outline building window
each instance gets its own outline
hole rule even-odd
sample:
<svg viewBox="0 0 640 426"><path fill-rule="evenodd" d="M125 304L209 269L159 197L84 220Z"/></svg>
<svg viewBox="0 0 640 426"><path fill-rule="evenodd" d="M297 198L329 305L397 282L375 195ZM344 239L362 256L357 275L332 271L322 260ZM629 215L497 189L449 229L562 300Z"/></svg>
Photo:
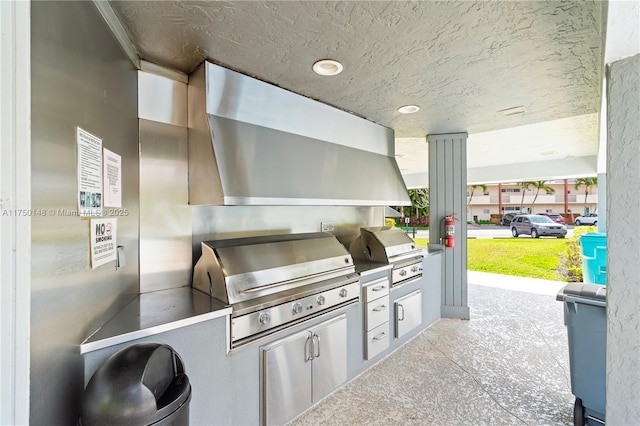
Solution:
<svg viewBox="0 0 640 426"><path fill-rule="evenodd" d="M518 206L508 206L506 207L502 207L503 211L510 212L516 211L516 212L520 211L520 207Z"/></svg>
<svg viewBox="0 0 640 426"><path fill-rule="evenodd" d="M504 193L518 193L520 192L520 188L502 188L501 192L502 191Z"/></svg>
<svg viewBox="0 0 640 426"><path fill-rule="evenodd" d="M485 196L489 196L490 195L489 191L484 191L483 194Z"/></svg>
<svg viewBox="0 0 640 426"><path fill-rule="evenodd" d="M483 214L489 214L490 212L490 210L488 209L484 209L483 212Z"/></svg>

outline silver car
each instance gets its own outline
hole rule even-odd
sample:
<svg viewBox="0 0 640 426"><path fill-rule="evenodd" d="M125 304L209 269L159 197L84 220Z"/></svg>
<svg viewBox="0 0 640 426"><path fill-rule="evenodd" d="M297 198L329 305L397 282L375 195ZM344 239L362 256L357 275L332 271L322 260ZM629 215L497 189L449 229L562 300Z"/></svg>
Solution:
<svg viewBox="0 0 640 426"><path fill-rule="evenodd" d="M541 236L551 236L559 238L565 238L567 231L566 226L555 222L547 216L539 215L517 215L511 222L511 230L513 237L517 237L521 234L526 234L531 235L532 238L537 238Z"/></svg>

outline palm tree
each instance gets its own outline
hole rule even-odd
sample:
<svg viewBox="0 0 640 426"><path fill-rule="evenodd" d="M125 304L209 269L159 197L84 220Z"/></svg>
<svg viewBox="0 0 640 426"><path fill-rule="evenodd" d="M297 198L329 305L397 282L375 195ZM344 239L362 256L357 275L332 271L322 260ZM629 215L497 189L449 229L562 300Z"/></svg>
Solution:
<svg viewBox="0 0 640 426"><path fill-rule="evenodd" d="M469 206L473 197L475 190L477 187L481 187L483 193L487 191L488 186L483 184L481 185L471 185L472 190L471 191L468 200L467 205Z"/></svg>
<svg viewBox="0 0 640 426"><path fill-rule="evenodd" d="M467 214L468 216L471 212L471 206L470 206L475 190L477 187L481 187L483 192L483 193L487 191L487 186L485 185L471 185L471 190L467 203Z"/></svg>
<svg viewBox="0 0 640 426"><path fill-rule="evenodd" d="M415 208L415 217L418 218L422 215L427 217L429 213L429 188L419 188L417 189L412 189L408 190L408 194L410 198L412 204L410 210ZM409 211L409 215L411 215L411 211Z"/></svg>
<svg viewBox="0 0 640 426"><path fill-rule="evenodd" d="M526 190L534 184L534 182L532 181L525 181L520 183L521 188L522 192L521 203L520 208L520 212L522 212L524 208L524 199Z"/></svg>
<svg viewBox="0 0 640 426"><path fill-rule="evenodd" d="M584 212L586 215L587 211L587 197L592 187L597 186L597 179L598 178L595 177L591 178L582 178L576 179L575 188L578 191L581 186L585 186L585 193Z"/></svg>
<svg viewBox="0 0 640 426"><path fill-rule="evenodd" d="M536 190L536 192L533 200L531 204L531 211L533 214L533 207L536 200L541 189L545 191L547 195L550 195L555 193L555 189L547 185L546 184L547 181L534 181L533 183L532 181L532 185Z"/></svg>

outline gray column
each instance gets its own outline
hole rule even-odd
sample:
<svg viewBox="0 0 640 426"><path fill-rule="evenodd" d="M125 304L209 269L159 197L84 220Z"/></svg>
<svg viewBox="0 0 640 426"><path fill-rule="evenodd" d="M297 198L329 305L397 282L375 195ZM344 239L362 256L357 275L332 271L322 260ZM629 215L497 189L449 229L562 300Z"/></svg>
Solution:
<svg viewBox="0 0 640 426"><path fill-rule="evenodd" d="M427 139L429 146L430 223L429 238L431 244L444 244L444 217L449 214L455 214L458 219L455 223L455 248L444 248L443 265L442 309L440 314L445 318L452 318L469 319L469 310L467 300L467 233L466 210L466 194L467 180L466 153L467 133L457 133L453 134L428 135Z"/></svg>
<svg viewBox="0 0 640 426"><path fill-rule="evenodd" d="M608 88L607 102L608 112L607 211L608 216L607 227L607 270L607 348L606 371L606 424L625 425L637 425L640 418L640 405L638 399L640 392L640 230L639 222L640 210L640 54L608 65Z"/></svg>

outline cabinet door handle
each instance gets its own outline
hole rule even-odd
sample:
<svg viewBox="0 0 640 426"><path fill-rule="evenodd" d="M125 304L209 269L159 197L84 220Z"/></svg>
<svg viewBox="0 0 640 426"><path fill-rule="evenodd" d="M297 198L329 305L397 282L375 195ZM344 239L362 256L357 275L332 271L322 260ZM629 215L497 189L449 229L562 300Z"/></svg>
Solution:
<svg viewBox="0 0 640 426"><path fill-rule="evenodd" d="M373 338L374 341L383 339L386 335L386 333L385 332L381 332L380 334L374 337Z"/></svg>
<svg viewBox="0 0 640 426"><path fill-rule="evenodd" d="M315 349L314 352L314 357L312 358L316 358L320 357L320 339L318 335L314 333L313 335L313 339L316 339L317 345L313 344L313 347L317 348L317 352Z"/></svg>
<svg viewBox="0 0 640 426"><path fill-rule="evenodd" d="M304 347L304 351L305 361L306 362L313 360L313 336L310 334L305 341Z"/></svg>
<svg viewBox="0 0 640 426"><path fill-rule="evenodd" d="M405 318L404 306L402 304L398 303L398 310L399 308L398 317L398 321L403 321ZM402 314L400 317L400 310Z"/></svg>
<svg viewBox="0 0 640 426"><path fill-rule="evenodd" d="M373 288L372 287L372 291L377 292L377 291L381 291L387 288L386 287L385 285L381 285Z"/></svg>
<svg viewBox="0 0 640 426"><path fill-rule="evenodd" d="M380 312L386 310L387 306L385 305L381 305L375 308L373 308L373 311L376 312Z"/></svg>

